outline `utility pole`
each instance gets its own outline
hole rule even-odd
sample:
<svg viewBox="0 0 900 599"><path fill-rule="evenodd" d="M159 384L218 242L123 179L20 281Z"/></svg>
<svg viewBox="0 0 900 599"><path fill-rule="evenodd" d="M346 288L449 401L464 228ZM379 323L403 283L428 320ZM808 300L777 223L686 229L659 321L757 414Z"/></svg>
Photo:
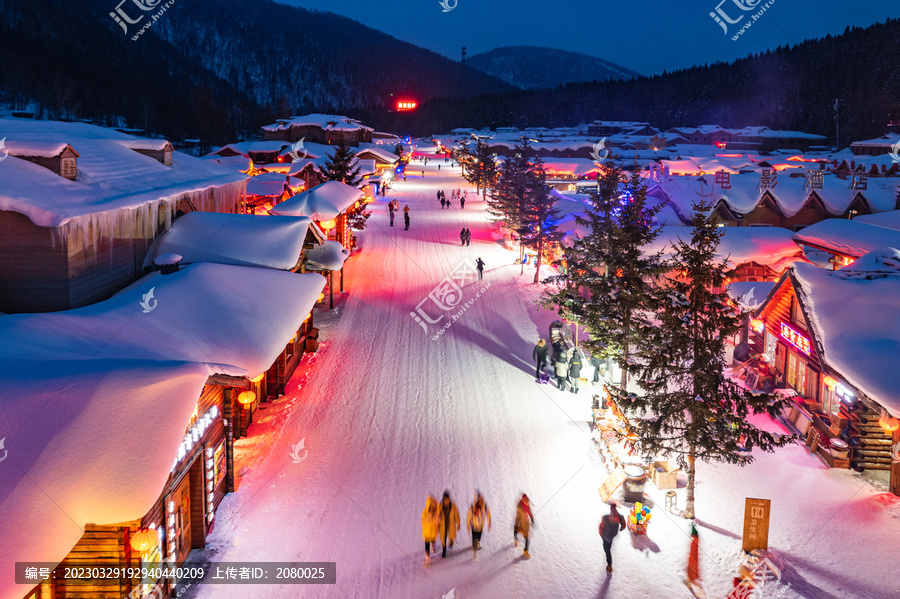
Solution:
<svg viewBox="0 0 900 599"><path fill-rule="evenodd" d="M840 151L839 136L839 100L835 98L834 109L835 114L836 136L836 151Z"/></svg>
<svg viewBox="0 0 900 599"><path fill-rule="evenodd" d="M462 47L461 60L460 95L465 99L466 93L466 56L467 52L466 47Z"/></svg>

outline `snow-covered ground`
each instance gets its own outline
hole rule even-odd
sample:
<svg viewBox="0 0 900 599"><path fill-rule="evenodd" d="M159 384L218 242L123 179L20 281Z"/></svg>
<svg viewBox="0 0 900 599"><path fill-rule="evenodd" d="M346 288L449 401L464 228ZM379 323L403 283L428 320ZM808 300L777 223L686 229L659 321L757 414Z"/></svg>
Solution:
<svg viewBox="0 0 900 599"><path fill-rule="evenodd" d="M591 457L590 388L577 395L534 383L531 349L555 316L534 306L538 292L529 268L520 276L514 253L501 248L493 238L483 202L476 202L471 187L466 209L441 210L434 191L465 186L457 171L430 161L425 178L411 176L378 201L362 239L362 251L346 264L346 293L333 312L316 317L325 343L296 374L286 396L259 413L248 437L236 443L237 490L220 505L205 557L214 561L336 561L337 585L317 586L196 585L183 596L203 599L323 597L396 598L482 597L589 598L690 597L684 579L690 540L688 522L662 510L663 493L647 484L654 516L644 537L621 533L613 545L615 573L607 577L597 525L607 510L597 492L608 471ZM829 470L800 444L761 456L751 466L701 465L698 471L697 504L703 583L710 599L726 596L740 561L744 497L772 498L770 546L784 562L783 596L817 598L900 597L896 550L900 523L900 499L847 471ZM486 262L484 285L468 279L459 308L472 302L446 332L432 339L445 318L426 333L409 314L464 260ZM426 496L447 490L458 504L464 527L450 556L424 567L420 519ZM536 515L531 560L522 561L511 540L515 503L522 492L528 492ZM482 539L483 550L473 560L464 518L474 489L481 489L492 512L493 527ZM395 197L411 208L411 230L388 226L387 200ZM465 225L472 230L472 247L460 247L459 230ZM303 440L302 459L294 461L291 450ZM438 313L431 299L421 306L434 318ZM684 479L679 478L679 507L684 507ZM414 162L408 172L419 173L423 167Z"/></svg>

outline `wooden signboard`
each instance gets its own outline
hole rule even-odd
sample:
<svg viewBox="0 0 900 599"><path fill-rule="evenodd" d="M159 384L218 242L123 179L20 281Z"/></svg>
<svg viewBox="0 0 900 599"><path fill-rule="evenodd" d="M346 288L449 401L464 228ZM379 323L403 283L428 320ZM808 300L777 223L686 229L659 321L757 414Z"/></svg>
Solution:
<svg viewBox="0 0 900 599"><path fill-rule="evenodd" d="M767 499L746 498L745 505L744 523L742 545L743 551L749 552L755 549L768 550L768 535L771 501Z"/></svg>
<svg viewBox="0 0 900 599"><path fill-rule="evenodd" d="M603 501L607 502L612 495L625 480L626 476L622 467L618 466L599 488L599 492Z"/></svg>

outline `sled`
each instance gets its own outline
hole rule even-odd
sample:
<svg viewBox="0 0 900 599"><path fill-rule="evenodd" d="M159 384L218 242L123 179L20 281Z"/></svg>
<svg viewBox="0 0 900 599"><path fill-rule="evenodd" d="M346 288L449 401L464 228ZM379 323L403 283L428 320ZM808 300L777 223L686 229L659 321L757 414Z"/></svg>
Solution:
<svg viewBox="0 0 900 599"><path fill-rule="evenodd" d="M542 384L549 384L550 380L550 375L546 373L541 373L539 376L539 382Z"/></svg>

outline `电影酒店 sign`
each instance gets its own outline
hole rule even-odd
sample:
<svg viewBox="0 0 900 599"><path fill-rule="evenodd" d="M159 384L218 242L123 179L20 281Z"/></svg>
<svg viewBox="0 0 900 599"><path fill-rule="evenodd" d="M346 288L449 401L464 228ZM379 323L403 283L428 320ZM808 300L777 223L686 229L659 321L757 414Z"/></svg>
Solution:
<svg viewBox="0 0 900 599"><path fill-rule="evenodd" d="M810 340L787 325L781 322L780 331L780 336L786 341L805 354L809 355L811 351Z"/></svg>

